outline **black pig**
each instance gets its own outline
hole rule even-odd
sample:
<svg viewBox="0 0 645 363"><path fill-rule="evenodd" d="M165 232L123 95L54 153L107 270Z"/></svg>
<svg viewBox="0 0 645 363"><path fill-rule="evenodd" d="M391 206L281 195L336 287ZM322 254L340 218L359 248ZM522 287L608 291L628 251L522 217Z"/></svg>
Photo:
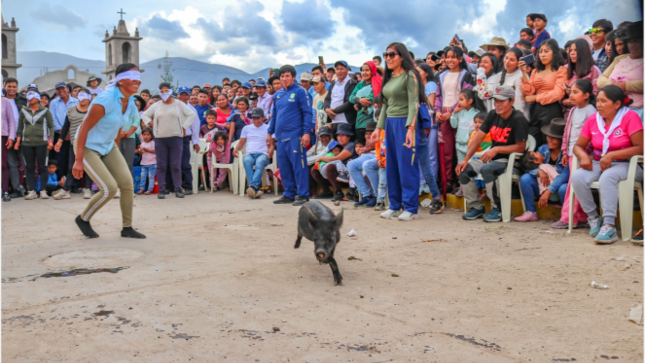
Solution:
<svg viewBox="0 0 645 363"><path fill-rule="evenodd" d="M319 263L328 263L332 270L335 285L342 285L342 277L339 271L337 263L333 256L336 246L340 239L340 234L339 230L343 222L343 210L336 217L330 208L317 201L309 201L302 206L299 212L298 233L294 248L299 248L302 236L314 242L314 252Z"/></svg>

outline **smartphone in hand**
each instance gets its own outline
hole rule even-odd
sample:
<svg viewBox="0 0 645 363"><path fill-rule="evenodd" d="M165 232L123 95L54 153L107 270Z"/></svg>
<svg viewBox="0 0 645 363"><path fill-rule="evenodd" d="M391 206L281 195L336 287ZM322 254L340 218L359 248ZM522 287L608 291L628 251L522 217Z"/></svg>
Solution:
<svg viewBox="0 0 645 363"><path fill-rule="evenodd" d="M318 56L319 64L320 65L324 65L324 63L323 56Z"/></svg>
<svg viewBox="0 0 645 363"><path fill-rule="evenodd" d="M527 65L532 65L535 61L535 56L532 54L530 54L528 55L521 58L520 57L520 61L522 61Z"/></svg>

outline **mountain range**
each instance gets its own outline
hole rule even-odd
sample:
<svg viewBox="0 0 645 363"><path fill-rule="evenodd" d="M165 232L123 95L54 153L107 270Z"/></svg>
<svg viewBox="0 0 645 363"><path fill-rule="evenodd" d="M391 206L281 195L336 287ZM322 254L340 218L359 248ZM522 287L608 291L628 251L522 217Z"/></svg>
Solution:
<svg viewBox="0 0 645 363"><path fill-rule="evenodd" d="M223 78L227 77L232 80L237 79L243 82L260 77L268 80L270 67L254 73L249 73L230 66L207 63L180 57L169 57L168 59L172 64L171 68L174 79L181 86L205 85L205 83L220 84ZM105 69L105 61L84 59L60 53L40 51L20 51L17 55L17 62L23 65L18 70L18 80L20 85L25 85L30 83L36 78L49 71L62 69L71 64L77 66L79 70L93 73L104 80L100 87L105 87L105 78L100 72ZM160 58L140 64L141 68L145 70L142 74L142 89L146 88L152 91L158 89L159 79L159 64L163 64L164 59ZM298 76L305 71L309 72L317 64L310 63L295 65ZM356 71L360 68L352 66L352 70Z"/></svg>

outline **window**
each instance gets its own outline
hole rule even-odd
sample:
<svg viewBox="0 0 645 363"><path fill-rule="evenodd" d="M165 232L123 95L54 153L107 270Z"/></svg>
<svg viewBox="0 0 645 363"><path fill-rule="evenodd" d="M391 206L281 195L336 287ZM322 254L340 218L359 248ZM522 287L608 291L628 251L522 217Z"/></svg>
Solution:
<svg viewBox="0 0 645 363"><path fill-rule="evenodd" d="M122 54L123 58L122 63L130 63L130 59L131 47L129 43L127 42L122 45Z"/></svg>
<svg viewBox="0 0 645 363"><path fill-rule="evenodd" d="M112 66L112 49L111 44L108 44L108 52L107 54L108 66Z"/></svg>
<svg viewBox="0 0 645 363"><path fill-rule="evenodd" d="M68 71L67 79L68 78L70 80L74 80L75 78L75 70L72 68L71 67Z"/></svg>
<svg viewBox="0 0 645 363"><path fill-rule="evenodd" d="M2 59L8 59L8 51L7 38L5 34L2 34L1 40L2 44Z"/></svg>

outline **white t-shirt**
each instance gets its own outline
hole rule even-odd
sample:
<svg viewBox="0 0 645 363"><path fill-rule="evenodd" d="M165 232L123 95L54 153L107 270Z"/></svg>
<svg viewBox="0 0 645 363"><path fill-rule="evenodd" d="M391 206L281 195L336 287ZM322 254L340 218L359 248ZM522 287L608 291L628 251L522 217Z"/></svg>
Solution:
<svg viewBox="0 0 645 363"><path fill-rule="evenodd" d="M254 124L246 125L242 130L240 138L246 139L245 147L246 145L246 154L261 153L268 154L268 148L266 144L266 140L269 126L263 123L260 127L256 127Z"/></svg>
<svg viewBox="0 0 645 363"><path fill-rule="evenodd" d="M572 110L571 119L571 128L569 134L567 149L567 155L571 156L575 154L573 154L573 148L578 140L582 129L588 118L592 115L596 113L596 108L592 105L588 105L580 110L577 106Z"/></svg>
<svg viewBox="0 0 645 363"><path fill-rule="evenodd" d="M350 78L349 76L346 76L342 83L337 80L332 90L331 95L331 99L330 108L333 109L342 105L345 102L343 101L345 94L345 87ZM347 118L346 120L345 114L341 113L342 114L337 114L337 116L332 120L332 124L341 123L347 123Z"/></svg>
<svg viewBox="0 0 645 363"><path fill-rule="evenodd" d="M450 108L454 105L459 101L459 94L461 90L459 83L460 76L461 72L452 72L448 71L444 78L443 87L444 94L443 95L443 108Z"/></svg>
<svg viewBox="0 0 645 363"><path fill-rule="evenodd" d="M9 99L10 103L11 103L14 116L14 118L16 129L17 131L19 120L19 110L16 104L15 99L15 98L13 99Z"/></svg>

